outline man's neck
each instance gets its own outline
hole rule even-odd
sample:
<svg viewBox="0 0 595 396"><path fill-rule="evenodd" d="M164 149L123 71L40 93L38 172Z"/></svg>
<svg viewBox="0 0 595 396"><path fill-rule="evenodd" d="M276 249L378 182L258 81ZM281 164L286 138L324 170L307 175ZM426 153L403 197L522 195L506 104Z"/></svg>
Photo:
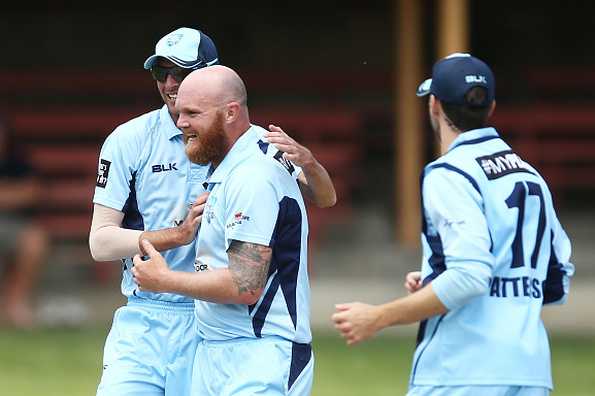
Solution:
<svg viewBox="0 0 595 396"><path fill-rule="evenodd" d="M441 137L440 146L441 156L447 153L454 140L459 136L461 132L450 127L449 123L443 122L440 127L440 137Z"/></svg>

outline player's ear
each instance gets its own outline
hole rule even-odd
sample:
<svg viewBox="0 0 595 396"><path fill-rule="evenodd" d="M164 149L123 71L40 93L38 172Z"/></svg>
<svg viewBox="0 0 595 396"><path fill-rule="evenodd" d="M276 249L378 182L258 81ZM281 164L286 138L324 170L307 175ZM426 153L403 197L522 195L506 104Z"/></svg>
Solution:
<svg viewBox="0 0 595 396"><path fill-rule="evenodd" d="M493 100L492 105L491 103L490 109L488 115L488 117L489 119L492 115L496 107L496 100Z"/></svg>
<svg viewBox="0 0 595 396"><path fill-rule="evenodd" d="M231 102L226 105L226 107L224 115L224 119L226 123L231 123L235 121L238 117L240 112L240 106L238 102Z"/></svg>
<svg viewBox="0 0 595 396"><path fill-rule="evenodd" d="M440 113L441 107L440 102L436 99L434 95L430 95L428 103L428 107L431 114L435 116L439 116L439 111Z"/></svg>

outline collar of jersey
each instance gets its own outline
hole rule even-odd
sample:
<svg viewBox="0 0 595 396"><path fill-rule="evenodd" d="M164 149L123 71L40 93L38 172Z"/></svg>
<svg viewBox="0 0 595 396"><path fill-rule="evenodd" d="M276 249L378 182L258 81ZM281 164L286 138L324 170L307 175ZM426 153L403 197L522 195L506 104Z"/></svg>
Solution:
<svg viewBox="0 0 595 396"><path fill-rule="evenodd" d="M236 165L251 155L252 151L250 148L257 147L258 137L252 124L249 129L236 141L229 152L225 156L222 162L215 169L207 181L208 184L221 183Z"/></svg>
<svg viewBox="0 0 595 396"><path fill-rule="evenodd" d="M448 150L450 151L457 147L461 145L478 143L491 138L495 138L499 137L498 131L491 127L487 127L489 128L484 128L472 130L462 133L452 142Z"/></svg>
<svg viewBox="0 0 595 396"><path fill-rule="evenodd" d="M160 110L160 121L162 128L161 128L167 135L169 140L173 139L174 137L182 134L181 130L177 128L169 113L168 109L165 104Z"/></svg>

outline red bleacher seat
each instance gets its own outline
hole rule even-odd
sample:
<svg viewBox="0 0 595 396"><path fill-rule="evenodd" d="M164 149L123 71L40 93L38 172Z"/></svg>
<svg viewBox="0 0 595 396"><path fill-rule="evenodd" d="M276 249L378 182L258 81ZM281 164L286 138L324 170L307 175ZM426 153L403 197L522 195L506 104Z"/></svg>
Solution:
<svg viewBox="0 0 595 396"><path fill-rule="evenodd" d="M147 110L110 108L80 108L68 106L38 111L20 110L15 110L10 113L12 125L19 136L28 137L40 137L46 139L53 138L69 138L74 140L84 138L101 138L106 136L118 125L144 113Z"/></svg>
<svg viewBox="0 0 595 396"><path fill-rule="evenodd" d="M40 222L50 234L53 239L64 239L82 241L86 243L87 237L89 233L91 221L90 213L85 213L84 215L77 213L56 213L49 212L40 214L39 219Z"/></svg>
<svg viewBox="0 0 595 396"><path fill-rule="evenodd" d="M265 127L272 123L279 126L297 141L309 148L318 160L327 170L333 181L337 195L337 204L332 208L320 209L309 203L310 241L313 246L323 236L325 226L331 223L341 222L350 218L351 214L351 195L359 176L363 154L363 146L361 142L361 126L362 120L360 115L348 108L284 108L282 109L258 109L250 114L254 122Z"/></svg>
<svg viewBox="0 0 595 396"><path fill-rule="evenodd" d="M361 117L356 113L347 108L337 109L297 108L287 108L283 109L258 109L250 114L253 121L267 129L269 124L279 125L284 131L297 140L305 144L326 140L334 143L345 142L347 143L358 138L360 131L361 121Z"/></svg>
<svg viewBox="0 0 595 396"><path fill-rule="evenodd" d="M42 174L61 175L87 175L96 173L99 153L99 147L94 144L80 145L82 144L66 145L55 145L42 144L38 145L28 145L28 151L30 160L35 168Z"/></svg>
<svg viewBox="0 0 595 396"><path fill-rule="evenodd" d="M49 79L47 73L36 70L0 74L0 84L10 101L3 108L20 142L25 144L33 165L43 179L44 193L39 219L49 232L54 241L80 247L81 254L71 260L92 262L86 247L91 220L92 198L95 182L98 154L103 140L116 126L160 105L154 82L147 71L106 70L53 70ZM312 205L308 206L311 234L311 245L315 246L317 239L323 235L328 223L346 221L351 215L351 193L358 179L363 150L361 142L361 115L348 108L318 107L314 104L307 107L251 108L251 115L254 122L266 127L271 123L279 125L299 142L309 147L333 178L339 200L335 208L319 209ZM369 73L366 79L349 72L335 72L331 75L311 72L273 74L247 71L243 74L251 92L269 92L277 98L280 94L308 96L314 92L330 101L350 90L373 86L379 88L385 87L390 73ZM117 266L95 265L98 278L106 268L117 269Z"/></svg>
<svg viewBox="0 0 595 396"><path fill-rule="evenodd" d="M44 178L46 205L55 212L43 215L42 219L55 237L86 239L91 214L90 210L101 140L118 124L138 115L141 111L100 108L86 109L73 109L66 108L35 112L17 111L12 114L14 128L22 138L40 137L41 143L34 143L29 138L27 147L33 165ZM312 216L312 234L316 237L327 222L348 215L351 203L349 198L358 176L359 164L362 157L362 147L358 144L359 132L359 120L357 114L345 110L327 111L307 109L283 109L272 111L255 111L256 117L281 125L290 134L309 147L322 164L326 167L333 179L339 200L336 208L328 209ZM78 137L93 138L83 143ZM62 143L52 142L53 137Z"/></svg>
<svg viewBox="0 0 595 396"><path fill-rule="evenodd" d="M521 108L498 108L494 116L494 125L508 138L515 149L538 169L549 182L553 190L559 190L570 187L578 187L593 186L595 178L595 113L592 106L559 106L534 105Z"/></svg>

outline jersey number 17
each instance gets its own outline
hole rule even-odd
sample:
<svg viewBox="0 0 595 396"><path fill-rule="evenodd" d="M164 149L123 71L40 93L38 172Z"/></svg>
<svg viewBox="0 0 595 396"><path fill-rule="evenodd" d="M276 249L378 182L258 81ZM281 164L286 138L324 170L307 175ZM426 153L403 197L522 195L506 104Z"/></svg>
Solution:
<svg viewBox="0 0 595 396"><path fill-rule="evenodd" d="M509 208L518 208L518 216L515 237L512 246L512 261L511 268L517 268L525 265L524 258L523 238L522 233L524 223L526 200L528 196L535 196L539 198L539 216L535 244L531 257L531 268L536 269L538 256L545 229L545 213L543 193L539 184L526 181L528 182L517 182L511 194L505 201Z"/></svg>

